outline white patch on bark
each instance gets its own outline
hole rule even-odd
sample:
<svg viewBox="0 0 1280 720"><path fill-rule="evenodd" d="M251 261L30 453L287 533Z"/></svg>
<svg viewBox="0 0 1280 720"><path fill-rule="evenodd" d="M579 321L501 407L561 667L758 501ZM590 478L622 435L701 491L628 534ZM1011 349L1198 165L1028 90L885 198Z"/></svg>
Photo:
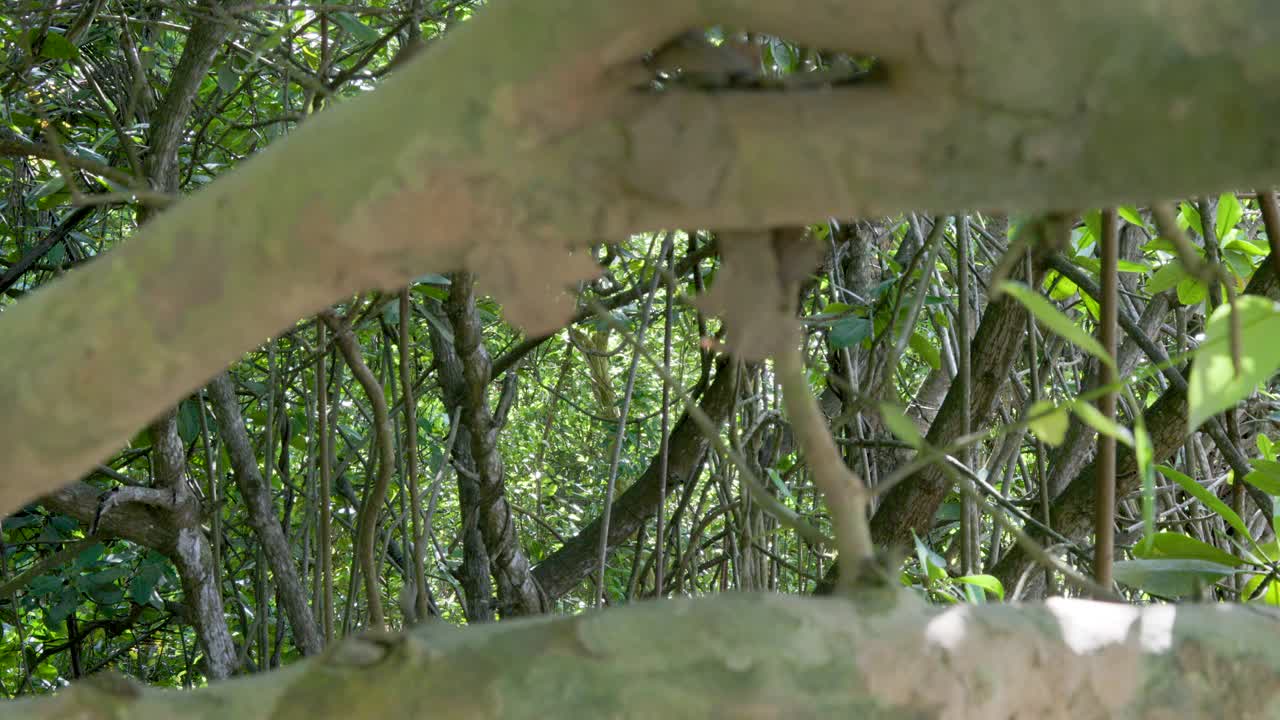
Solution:
<svg viewBox="0 0 1280 720"><path fill-rule="evenodd" d="M970 613L968 606L957 606L933 618L926 626L925 635L928 644L938 646L950 652L957 652L964 639Z"/></svg>
<svg viewBox="0 0 1280 720"><path fill-rule="evenodd" d="M1143 650L1152 653L1163 653L1168 651L1173 647L1174 627L1178 608L1172 605L1161 605L1144 608L1140 633L1140 639Z"/></svg>
<svg viewBox="0 0 1280 720"><path fill-rule="evenodd" d="M1124 643L1134 623L1140 620L1143 611L1133 607L1117 604L1059 598L1050 598L1045 601L1045 606L1057 619L1061 628L1064 642L1076 653L1082 655L1092 653L1111 645Z"/></svg>

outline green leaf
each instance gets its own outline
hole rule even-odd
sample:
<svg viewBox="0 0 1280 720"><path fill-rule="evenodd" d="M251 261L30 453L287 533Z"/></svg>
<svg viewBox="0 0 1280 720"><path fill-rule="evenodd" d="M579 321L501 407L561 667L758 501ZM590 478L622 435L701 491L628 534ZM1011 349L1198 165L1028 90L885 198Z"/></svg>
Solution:
<svg viewBox="0 0 1280 720"><path fill-rule="evenodd" d="M1251 394L1260 383L1271 378L1280 366L1280 314L1275 303L1262 297L1248 295L1237 298L1235 304L1241 332L1240 376L1235 376L1230 347L1230 305L1222 305L1212 315L1206 325L1204 341L1197 352L1188 383L1189 432L1199 428L1208 418L1233 406Z"/></svg>
<svg viewBox="0 0 1280 720"><path fill-rule="evenodd" d="M1280 462L1263 459L1255 459L1250 462L1254 469L1245 476L1244 481L1273 496L1280 496Z"/></svg>
<svg viewBox="0 0 1280 720"><path fill-rule="evenodd" d="M1112 420L1107 418L1091 403L1084 401L1077 401L1072 404L1072 409L1081 420L1099 433L1115 438L1119 442L1129 447L1133 447L1133 437L1131 431Z"/></svg>
<svg viewBox="0 0 1280 720"><path fill-rule="evenodd" d="M153 565L142 567L137 575L130 580L128 592L131 599L137 604L141 605L150 602L160 579L162 575L162 569L158 566Z"/></svg>
<svg viewBox="0 0 1280 720"><path fill-rule="evenodd" d="M1222 257L1226 262L1232 273L1239 278L1247 278L1253 275L1254 268L1253 264L1249 256L1242 252L1235 250L1223 250Z"/></svg>
<svg viewBox="0 0 1280 720"><path fill-rule="evenodd" d="M1092 210L1084 213L1083 217L1087 231L1094 238L1100 238L1102 234L1101 231L1101 210Z"/></svg>
<svg viewBox="0 0 1280 720"><path fill-rule="evenodd" d="M991 575L982 574L980 575L967 575L956 578L957 581L978 587L989 593L994 595L1002 601L1004 600L1005 594L1004 588L1001 582L995 577Z"/></svg>
<svg viewBox="0 0 1280 720"><path fill-rule="evenodd" d="M865 318L850 316L845 316L834 322L829 332L829 339L833 347L837 349L856 346L871 335L872 327L871 321Z"/></svg>
<svg viewBox="0 0 1280 720"><path fill-rule="evenodd" d="M1048 445L1056 447L1064 441L1069 425L1069 414L1066 408L1057 406L1051 401L1043 400L1033 404L1028 413L1030 418L1028 426L1032 433L1039 439Z"/></svg>
<svg viewBox="0 0 1280 720"><path fill-rule="evenodd" d="M1153 535L1155 531L1155 478L1154 449L1150 435L1140 413L1135 417L1134 438L1134 453L1142 488L1142 510L1144 534L1148 536Z"/></svg>
<svg viewBox="0 0 1280 720"><path fill-rule="evenodd" d="M77 608L80 599L78 591L70 590L61 597L58 603L48 610L46 615L48 623L53 624L61 623Z"/></svg>
<svg viewBox="0 0 1280 720"><path fill-rule="evenodd" d="M1180 597L1212 584L1236 572L1232 567L1200 559L1139 559L1114 562L1113 573L1116 580L1128 586L1162 597Z"/></svg>
<svg viewBox="0 0 1280 720"><path fill-rule="evenodd" d="M1133 553L1136 557L1148 559L1170 558L1175 559L1199 559L1233 567L1243 564L1243 560L1214 546L1184 534L1165 531L1145 538L1135 546Z"/></svg>
<svg viewBox="0 0 1280 720"><path fill-rule="evenodd" d="M338 25L362 43L372 43L380 39L380 34L375 30L362 22L350 13L343 12L329 14Z"/></svg>
<svg viewBox="0 0 1280 720"><path fill-rule="evenodd" d="M1204 301L1207 296L1207 289L1205 285L1196 278L1188 276L1178 281L1176 293L1179 301L1182 305L1192 306Z"/></svg>
<svg viewBox="0 0 1280 720"><path fill-rule="evenodd" d="M913 333L908 342L909 347L917 353L931 368L936 369L940 368L941 364L941 359L938 349L929 342L928 338L919 333Z"/></svg>
<svg viewBox="0 0 1280 720"><path fill-rule="evenodd" d="M767 473L774 485L782 496L788 499L794 499L792 494L786 486L782 479L781 475L775 468L768 468Z"/></svg>
<svg viewBox="0 0 1280 720"><path fill-rule="evenodd" d="M924 439L916 425L906 415L899 407L890 403L880 403L881 417L892 433L902 441L918 449L924 445Z"/></svg>
<svg viewBox="0 0 1280 720"><path fill-rule="evenodd" d="M1186 492L1220 515L1242 538L1250 537L1249 530L1240 517L1215 494L1187 475L1165 465L1160 465L1155 468L1161 475L1175 482Z"/></svg>
<svg viewBox="0 0 1280 720"><path fill-rule="evenodd" d="M1130 223L1136 226L1146 228L1147 226L1145 222L1142 218L1137 209L1129 206L1120 206L1117 210L1119 216Z"/></svg>
<svg viewBox="0 0 1280 720"><path fill-rule="evenodd" d="M1263 434L1258 434L1255 438L1255 444L1264 458L1270 460L1276 460L1276 446L1268 436Z"/></svg>
<svg viewBox="0 0 1280 720"><path fill-rule="evenodd" d="M1242 590L1242 597L1249 598L1249 602L1259 602L1273 606L1280 606L1280 585L1273 581L1268 583L1265 589L1260 593L1258 591L1261 584L1269 579L1269 574L1259 574L1251 577Z"/></svg>
<svg viewBox="0 0 1280 720"><path fill-rule="evenodd" d="M841 302L830 302L822 309L821 314L826 315L837 315L847 313L853 310L851 305Z"/></svg>
<svg viewBox="0 0 1280 720"><path fill-rule="evenodd" d="M1049 271L1046 275L1042 286L1052 299L1056 301L1064 301L1074 296L1078 292L1078 287L1074 282L1054 271Z"/></svg>
<svg viewBox="0 0 1280 720"><path fill-rule="evenodd" d="M28 587L29 594L36 597L40 597L60 591L65 586L62 577L55 575L41 575L32 580Z"/></svg>
<svg viewBox="0 0 1280 720"><path fill-rule="evenodd" d="M1190 228L1199 235L1203 227L1201 216L1197 208L1185 201L1180 203L1180 210L1178 218L1180 226L1184 229Z"/></svg>
<svg viewBox="0 0 1280 720"><path fill-rule="evenodd" d="M91 566L101 558L105 552L105 547L103 543L99 542L95 542L81 551L73 562L74 567L81 569Z"/></svg>
<svg viewBox="0 0 1280 720"><path fill-rule="evenodd" d="M216 81L219 88L226 93L230 93L234 91L240 82L240 76L230 62L224 62L218 68L216 72Z"/></svg>
<svg viewBox="0 0 1280 720"><path fill-rule="evenodd" d="M1114 367L1114 361L1097 340L1086 332L1042 296L1021 283L1006 280L1000 288L1014 297L1045 326L1059 336L1098 358L1108 365Z"/></svg>
<svg viewBox="0 0 1280 720"><path fill-rule="evenodd" d="M179 403L178 422L178 430L180 438L187 443L191 443L200 433L200 415L202 411L201 404L191 397Z"/></svg>
<svg viewBox="0 0 1280 720"><path fill-rule="evenodd" d="M1099 259L1085 256L1076 256L1071 259L1073 263L1097 275L1101 274L1101 263ZM1117 260L1117 271L1124 273L1144 273L1150 270L1149 266L1145 264L1126 260Z"/></svg>
<svg viewBox="0 0 1280 720"><path fill-rule="evenodd" d="M93 574L88 577L89 584L98 585L111 584L121 579L129 574L130 570L127 566L121 565L117 565Z"/></svg>
<svg viewBox="0 0 1280 720"><path fill-rule="evenodd" d="M40 56L45 58L59 60L69 60L79 57L80 49L60 33L51 31L42 39L40 50Z"/></svg>
<svg viewBox="0 0 1280 720"><path fill-rule="evenodd" d="M1237 225L1243 216L1243 209L1235 193L1225 193L1220 196L1217 209L1215 227L1217 237L1220 241L1225 238L1229 231Z"/></svg>
<svg viewBox="0 0 1280 720"><path fill-rule="evenodd" d="M946 564L945 560L932 550L928 546L912 531L918 561L929 582L945 580L947 576L945 568Z"/></svg>
<svg viewBox="0 0 1280 720"><path fill-rule="evenodd" d="M1269 250L1239 237L1237 237L1225 243L1224 249L1231 250L1238 250L1248 255L1255 256L1264 256L1269 254Z"/></svg>

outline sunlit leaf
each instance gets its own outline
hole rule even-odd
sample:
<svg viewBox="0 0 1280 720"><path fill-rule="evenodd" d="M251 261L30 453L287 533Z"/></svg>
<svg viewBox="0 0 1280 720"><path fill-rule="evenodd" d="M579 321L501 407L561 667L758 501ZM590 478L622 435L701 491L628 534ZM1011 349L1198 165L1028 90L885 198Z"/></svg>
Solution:
<svg viewBox="0 0 1280 720"><path fill-rule="evenodd" d="M916 448L924 447L924 439L916 425L906 415L899 407L890 403L880 403L881 417L891 432L900 440Z"/></svg>
<svg viewBox="0 0 1280 720"><path fill-rule="evenodd" d="M1187 475L1165 465L1160 465L1155 468L1161 475L1177 483L1183 490L1197 499L1219 515L1243 538L1247 538L1250 534L1245 524L1239 516L1216 495Z"/></svg>
<svg viewBox="0 0 1280 720"><path fill-rule="evenodd" d="M916 352L931 368L936 369L940 368L941 364L941 359L938 349L923 335L919 333L913 333L909 339L908 343L910 348Z"/></svg>
<svg viewBox="0 0 1280 720"><path fill-rule="evenodd" d="M1280 365L1280 312L1274 302L1257 296L1247 295L1237 298L1235 304L1239 317L1241 336L1240 376L1236 376L1230 345L1230 305L1223 305L1214 312L1206 324L1205 339L1197 353L1188 382L1189 430L1194 431L1211 416L1234 406L1253 392L1258 384L1272 377Z"/></svg>
<svg viewBox="0 0 1280 720"><path fill-rule="evenodd" d="M57 32L50 31L44 37L40 46L40 56L50 59L59 60L70 60L79 57L80 53L79 48L63 35Z"/></svg>
<svg viewBox="0 0 1280 720"><path fill-rule="evenodd" d="M1003 585L995 576L983 574L981 575L968 575L955 578L959 582L964 583L978 587L989 593L994 595L1002 601L1004 600L1005 594Z"/></svg>
<svg viewBox="0 0 1280 720"><path fill-rule="evenodd" d="M1059 336L1098 358L1108 365L1114 366L1114 361L1097 340L1060 311L1041 295L1021 283L1006 281L1001 285L1001 289L1014 297L1045 326Z"/></svg>
<svg viewBox="0 0 1280 720"><path fill-rule="evenodd" d="M1216 236L1220 241L1226 237L1227 233L1239 223L1243 216L1243 209L1235 193L1223 193L1219 199L1215 221Z"/></svg>
<svg viewBox="0 0 1280 720"><path fill-rule="evenodd" d="M1136 545L1133 552L1136 557L1149 559L1168 558L1196 559L1205 560L1229 566L1243 565L1243 560L1214 546L1184 534L1165 531L1147 537Z"/></svg>
<svg viewBox="0 0 1280 720"><path fill-rule="evenodd" d="M1272 496L1280 496L1280 462L1263 459L1255 459L1250 462L1253 468L1245 477L1245 481Z"/></svg>
<svg viewBox="0 0 1280 720"><path fill-rule="evenodd" d="M1181 304L1189 306L1197 305L1205 300L1207 296L1207 289L1205 285L1197 279L1193 277L1188 276L1183 278L1177 283L1176 290L1177 298Z"/></svg>
<svg viewBox="0 0 1280 720"><path fill-rule="evenodd" d="M1147 226L1145 222L1141 217L1137 209L1129 206L1120 206L1117 210L1119 216L1130 223L1136 226L1146 228Z"/></svg>
<svg viewBox="0 0 1280 720"><path fill-rule="evenodd" d="M1043 400L1034 404L1030 409L1028 427L1035 436L1046 444L1055 447L1063 442L1069 426L1069 413L1065 407L1056 407L1051 401Z"/></svg>
<svg viewBox="0 0 1280 720"><path fill-rule="evenodd" d="M1114 438L1126 446L1133 447L1133 437L1131 432L1111 419L1106 418L1092 403L1081 401L1077 401L1071 405L1072 411L1085 423L1100 433Z"/></svg>
<svg viewBox="0 0 1280 720"><path fill-rule="evenodd" d="M1184 596L1211 585L1236 572L1232 567L1218 563L1197 559L1139 559L1114 562L1113 576L1120 583L1158 596L1174 598Z"/></svg>

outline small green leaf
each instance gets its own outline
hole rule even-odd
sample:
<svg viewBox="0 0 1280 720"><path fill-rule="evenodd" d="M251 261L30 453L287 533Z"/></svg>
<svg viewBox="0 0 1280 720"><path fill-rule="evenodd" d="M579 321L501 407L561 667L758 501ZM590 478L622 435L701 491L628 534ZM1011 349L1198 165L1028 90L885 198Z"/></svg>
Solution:
<svg viewBox="0 0 1280 720"><path fill-rule="evenodd" d="M822 309L821 314L826 315L835 315L847 313L853 309L851 305L841 302L830 302Z"/></svg>
<svg viewBox="0 0 1280 720"><path fill-rule="evenodd" d="M1243 564L1243 560L1214 546L1184 534L1165 531L1145 538L1136 545L1133 552L1136 557L1150 559L1168 558L1199 559L1233 567Z"/></svg>
<svg viewBox="0 0 1280 720"><path fill-rule="evenodd" d="M1133 447L1133 437L1130 431L1113 420L1106 418L1093 404L1083 401L1077 401L1072 404L1071 408L1080 419L1099 433L1115 438L1119 442L1129 447Z"/></svg>
<svg viewBox="0 0 1280 720"><path fill-rule="evenodd" d="M792 494L783 481L780 473L775 468L768 468L767 473L774 485L782 496L788 499L794 499Z"/></svg>
<svg viewBox="0 0 1280 720"><path fill-rule="evenodd" d="M1245 476L1245 481L1272 496L1280 496L1280 462L1263 459L1255 459L1250 462L1254 469Z"/></svg>
<svg viewBox="0 0 1280 720"><path fill-rule="evenodd" d="M1273 581L1267 583L1267 587L1259 593L1259 588L1263 582L1268 580L1270 576L1266 574L1259 574L1251 577L1242 591L1242 597L1248 598L1250 602L1260 602L1267 605L1280 606L1280 585Z"/></svg>
<svg viewBox="0 0 1280 720"><path fill-rule="evenodd" d="M936 369L940 368L941 364L941 359L938 349L929 342L928 338L919 333L913 333L909 339L908 343L910 348L916 352L931 368Z"/></svg>
<svg viewBox="0 0 1280 720"><path fill-rule="evenodd" d="M918 449L924 446L924 439L916 425L906 415L899 407L890 403L880 403L880 410L882 419L891 432L902 441Z"/></svg>
<svg viewBox="0 0 1280 720"><path fill-rule="evenodd" d="M1257 296L1245 295L1236 299L1235 306L1239 316L1241 336L1240 376L1236 377L1230 346L1230 305L1222 305L1212 315L1206 325L1204 341L1197 352L1188 383L1189 432L1199 428L1208 418L1233 406L1251 394L1260 383L1271 378L1280 366L1280 321L1280 311L1272 301Z"/></svg>
<svg viewBox="0 0 1280 720"><path fill-rule="evenodd" d="M1270 460L1276 460L1276 445L1268 436L1260 433L1255 438L1255 444L1264 458Z"/></svg>
<svg viewBox="0 0 1280 720"><path fill-rule="evenodd" d="M1128 206L1120 206L1117 210L1120 217L1132 224L1136 226L1146 228L1147 226L1145 222L1135 208Z"/></svg>
<svg viewBox="0 0 1280 720"><path fill-rule="evenodd" d="M1069 425L1069 414L1066 408L1055 406L1052 401L1043 400L1034 404L1030 409L1028 427L1035 436L1048 445L1056 447L1064 441Z"/></svg>
<svg viewBox="0 0 1280 720"><path fill-rule="evenodd" d="M1003 584L995 577L991 575L982 574L980 575L967 575L956 578L957 581L978 587L991 594L1003 601L1005 596Z"/></svg>
<svg viewBox="0 0 1280 720"><path fill-rule="evenodd" d="M1243 209L1235 193L1225 193L1220 196L1217 209L1215 227L1217 237L1220 241L1225 238L1229 231L1237 225L1243 216Z"/></svg>
<svg viewBox="0 0 1280 720"><path fill-rule="evenodd" d="M1264 256L1269 254L1269 250L1239 237L1235 237L1224 244L1224 249L1231 250L1238 250L1248 255L1255 256Z"/></svg>
<svg viewBox="0 0 1280 720"><path fill-rule="evenodd" d="M1201 216L1197 209L1189 203L1184 201L1180 203L1178 221L1180 226L1184 229L1191 229L1199 235L1203 227Z"/></svg>
<svg viewBox="0 0 1280 720"><path fill-rule="evenodd" d="M230 62L224 62L218 68L216 74L216 83L221 90L226 93L230 93L234 91L240 82L240 76Z"/></svg>
<svg viewBox="0 0 1280 720"><path fill-rule="evenodd" d="M362 43L372 43L380 39L380 34L375 30L362 22L351 13L343 12L329 14L336 23Z"/></svg>
<svg viewBox="0 0 1280 720"><path fill-rule="evenodd" d="M1207 296L1207 287L1197 279L1189 276L1183 278L1178 282L1176 292L1179 302L1184 305L1191 306L1196 305L1204 301Z"/></svg>
<svg viewBox="0 0 1280 720"><path fill-rule="evenodd" d="M51 624L55 624L63 622L77 607L80 599L78 591L72 590L68 590L60 599L58 603L48 610L46 615L47 621Z"/></svg>
<svg viewBox="0 0 1280 720"><path fill-rule="evenodd" d="M1134 453L1142 488L1142 511L1144 535L1149 536L1155 534L1155 478L1154 449L1150 435L1140 413L1135 417L1134 436Z"/></svg>
<svg viewBox="0 0 1280 720"><path fill-rule="evenodd" d="M946 564L945 560L927 546L912 530L913 538L919 563L929 582L934 582L945 580L947 576L945 568Z"/></svg>
<svg viewBox="0 0 1280 720"><path fill-rule="evenodd" d="M40 56L50 59L61 60L69 60L77 58L80 54L80 49L63 35L59 33L51 31L42 39L40 50Z"/></svg>
<svg viewBox="0 0 1280 720"><path fill-rule="evenodd" d="M1039 321L1056 334L1098 358L1108 365L1114 367L1114 361L1097 340L1085 331L1043 297L1023 284L1011 281L1005 281L1000 288L1011 295L1027 308Z"/></svg>
<svg viewBox="0 0 1280 720"><path fill-rule="evenodd" d="M1113 573L1116 580L1128 586L1164 597L1180 597L1212 584L1236 572L1232 567L1204 560L1194 559L1139 559L1114 562Z"/></svg>
<svg viewBox="0 0 1280 720"><path fill-rule="evenodd" d="M28 587L28 591L32 596L39 597L45 596L61 590L64 586L63 580L60 576L54 575L41 575L32 580Z"/></svg>
<svg viewBox="0 0 1280 720"><path fill-rule="evenodd" d="M81 569L91 566L101 558L105 552L105 547L103 543L99 542L95 542L79 553L73 563L74 566Z"/></svg>
<svg viewBox="0 0 1280 720"><path fill-rule="evenodd" d="M1043 286L1048 293L1051 299L1058 301L1064 301L1069 299L1075 295L1078 291L1078 286L1071 280L1059 274L1052 270L1051 272L1046 274L1045 280Z"/></svg>
<svg viewBox="0 0 1280 720"><path fill-rule="evenodd" d="M1092 210L1084 213L1083 217L1087 231L1094 238L1101 238L1101 210Z"/></svg>
<svg viewBox="0 0 1280 720"><path fill-rule="evenodd" d="M867 319L853 316L845 316L834 322L829 332L829 339L832 346L838 349L858 345L871 335L872 327L871 321Z"/></svg>
<svg viewBox="0 0 1280 720"><path fill-rule="evenodd" d="M93 574L88 577L88 581L93 585L101 585L114 583L129 574L130 570L127 566L117 565Z"/></svg>

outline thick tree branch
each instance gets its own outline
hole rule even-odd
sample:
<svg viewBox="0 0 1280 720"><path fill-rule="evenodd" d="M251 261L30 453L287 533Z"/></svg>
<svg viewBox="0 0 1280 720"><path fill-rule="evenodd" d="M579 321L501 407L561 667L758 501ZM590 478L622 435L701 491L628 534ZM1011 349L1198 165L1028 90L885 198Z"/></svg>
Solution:
<svg viewBox="0 0 1280 720"><path fill-rule="evenodd" d="M272 673L237 679L186 693L141 689L122 679L79 683L59 696L0 704L0 720L60 718L69 714L111 711L132 718L355 719L436 715L458 719L633 716L684 718L794 717L1058 717L1066 705L1076 717L1123 717L1136 719L1249 717L1280 703L1279 662L1273 640L1280 624L1275 610L1223 605L1133 607L1059 598L1040 606L963 605L941 611L912 602L888 614L867 615L845 600L731 593L711 598L650 602L553 620L522 620L458 629L431 623L401 636L367 635L349 638L332 653ZM1018 672L996 672L971 658L996 654Z"/></svg>
<svg viewBox="0 0 1280 720"><path fill-rule="evenodd" d="M335 107L152 221L127 245L27 298L5 314L1 329L11 350L0 356L0 433L7 450L0 462L0 513L79 476L148 421L265 336L349 293L372 287L399 288L422 271L473 270L500 294L512 317L535 333L564 321L570 305L546 298L592 271L584 253L568 247L660 227L741 228L803 224L818 218L976 207L1023 211L1100 205L1270 183L1280 172L1280 94L1280 7L1230 0L1211 13L1171 12L1165 4L1087 2L1026 6L977 0L952 8L922 1L819 4L806 13L766 0L662 0L622 4L548 0L539 3L495 2L401 69L376 91ZM802 93L638 93L625 77L643 52L686 29L717 22L771 31L814 46L856 45L885 59L891 78L887 86ZM516 270L532 258L548 271L539 275ZM1100 52L1080 55L1084 38Z"/></svg>

